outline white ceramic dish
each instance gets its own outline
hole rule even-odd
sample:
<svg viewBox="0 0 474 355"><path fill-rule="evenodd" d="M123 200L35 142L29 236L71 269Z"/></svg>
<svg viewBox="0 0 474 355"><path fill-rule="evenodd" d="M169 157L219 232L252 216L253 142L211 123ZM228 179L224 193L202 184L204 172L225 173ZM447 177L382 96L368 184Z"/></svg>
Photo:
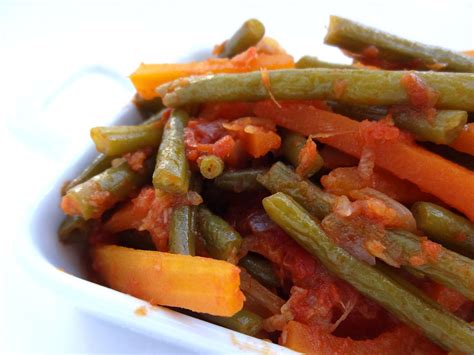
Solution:
<svg viewBox="0 0 474 355"><path fill-rule="evenodd" d="M63 182L76 176L93 158L96 153L90 144L85 154L75 163L65 168L64 174L57 179L54 186L42 200L34 212L29 226L30 232L21 245L24 264L34 273L34 278L81 309L98 317L166 342L171 342L191 351L206 353L230 353L241 352L270 354L275 353L296 353L288 349L181 314L163 307L153 307L141 300L97 284L87 281L81 259L82 252L75 247L62 245L57 238L57 228L63 217L59 204L59 192ZM138 120L139 114L133 105L129 104L120 113L114 123L132 123ZM146 310L146 316L139 316L134 312L143 305Z"/></svg>

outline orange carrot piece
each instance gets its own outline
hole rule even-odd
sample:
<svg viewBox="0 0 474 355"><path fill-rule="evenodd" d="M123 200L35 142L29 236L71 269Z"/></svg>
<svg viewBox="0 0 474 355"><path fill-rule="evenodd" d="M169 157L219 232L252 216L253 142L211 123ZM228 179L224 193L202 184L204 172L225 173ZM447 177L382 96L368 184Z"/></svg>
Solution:
<svg viewBox="0 0 474 355"><path fill-rule="evenodd" d="M474 124L470 123L471 124L466 124L461 132L454 142L450 146L455 149L461 152L467 153L474 156Z"/></svg>
<svg viewBox="0 0 474 355"><path fill-rule="evenodd" d="M247 126L244 130L243 134L241 138L245 149L252 157L257 158L261 157L271 151L279 148L281 144L281 137L276 133L272 131L256 126Z"/></svg>
<svg viewBox="0 0 474 355"><path fill-rule="evenodd" d="M281 144L281 137L275 132L276 126L272 120L258 117L243 117L223 125L227 130L237 135L247 153L256 158L263 156L272 150L278 149Z"/></svg>
<svg viewBox="0 0 474 355"><path fill-rule="evenodd" d="M313 327L294 321L290 321L285 328L280 339L280 344L297 351L308 354L316 354L320 355L339 354L357 355L368 354L401 355L414 353L419 354L444 354L444 352L426 339L421 335L405 326L399 326L392 330L383 333L374 339L360 340L354 340L350 338L344 338L335 336L324 331L317 327Z"/></svg>
<svg viewBox="0 0 474 355"><path fill-rule="evenodd" d="M417 185L422 191L432 194L449 205L466 214L469 219L474 220L474 173L415 144L395 137L391 139L374 139L371 146L375 155L375 164L390 172L399 178L408 180ZM272 118L278 125L305 135L312 135L322 142L349 154L360 158L364 147L363 133L364 122L360 123L341 115L298 104L284 104L281 109L275 106L272 102L265 101L257 104L255 108L255 114L260 117ZM374 125L380 125L380 132L373 132L383 136L385 127L380 123L370 123ZM390 135L395 127L390 127Z"/></svg>
<svg viewBox="0 0 474 355"><path fill-rule="evenodd" d="M98 275L112 288L147 301L154 305L160 305L184 308L197 312L202 312L218 316L231 316L243 308L244 297L240 289L240 270L236 266L221 260L151 251L138 250L111 245L97 247L92 250L93 266Z"/></svg>
<svg viewBox="0 0 474 355"><path fill-rule="evenodd" d="M292 68L294 67L293 57L286 54L278 54L270 55L257 53L253 47L245 52L230 59L224 58L210 58L204 61L200 62L173 64L141 64L139 68L130 76L132 82L140 96L147 100L151 99L158 96L155 91L156 87L167 82L194 75L204 75L222 73L237 73L255 71L265 68L269 70L277 69ZM182 84L185 85L187 81L183 80Z"/></svg>
<svg viewBox="0 0 474 355"><path fill-rule="evenodd" d="M462 53L467 55L470 56L474 56L474 50L466 50L468 51L463 51Z"/></svg>

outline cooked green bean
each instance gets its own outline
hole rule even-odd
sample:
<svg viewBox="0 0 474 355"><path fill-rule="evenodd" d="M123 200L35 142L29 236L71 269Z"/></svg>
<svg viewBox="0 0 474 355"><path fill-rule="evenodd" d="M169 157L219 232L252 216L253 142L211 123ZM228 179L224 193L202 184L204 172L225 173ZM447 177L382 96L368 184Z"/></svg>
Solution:
<svg viewBox="0 0 474 355"><path fill-rule="evenodd" d="M149 117L149 116L157 113L164 108L164 106L161 97L158 97L148 100L143 99L138 93L136 93L132 101L136 107L140 112L141 116L145 118Z"/></svg>
<svg viewBox="0 0 474 355"><path fill-rule="evenodd" d="M68 192L67 191L80 184L101 173L105 170L111 166L111 163L114 157L107 156L103 154L99 154L92 162L92 163L85 168L78 176L63 186L61 190L61 194L64 195Z"/></svg>
<svg viewBox="0 0 474 355"><path fill-rule="evenodd" d="M404 232L386 231L387 241L386 252L392 259L399 260L405 265L409 265L416 270L449 287L456 289L470 299L474 296L474 261L452 252L443 248L436 259L417 266L411 265L412 257L422 255L422 239L408 232ZM283 192L289 195L308 210L312 214L321 219L331 212L331 195L322 191L310 182L302 179L289 168L278 161L265 175L258 178L260 182L273 193L278 192ZM323 206L322 210L319 206Z"/></svg>
<svg viewBox="0 0 474 355"><path fill-rule="evenodd" d="M217 55L222 58L226 57L230 58L238 54L243 52L249 48L256 45L263 37L265 33L265 27L259 20L255 19L250 19L246 21L242 25L232 37L224 43L223 51Z"/></svg>
<svg viewBox="0 0 474 355"><path fill-rule="evenodd" d="M153 184L155 188L168 192L182 194L188 191L190 179L190 170L188 161L186 157L184 139L184 130L188 121L188 114L184 111L178 110L174 110L168 120L165 126L161 143L158 152L155 170L153 174Z"/></svg>
<svg viewBox="0 0 474 355"><path fill-rule="evenodd" d="M277 162L269 169L267 173L258 177L258 181L270 191L273 193L279 192L283 192L289 195L308 209L310 213L321 219L323 218L332 211L332 206L335 198L332 195L325 192L308 180L300 177L290 168L286 166L281 162Z"/></svg>
<svg viewBox="0 0 474 355"><path fill-rule="evenodd" d="M401 262L401 264L421 272L436 281L461 293L469 299L474 300L474 260L468 258L439 246L439 248L434 256L427 255L423 248L423 239L409 232L400 230L391 230L386 232L383 244L386 247L384 253L389 255L392 258ZM413 258L420 258L420 262Z"/></svg>
<svg viewBox="0 0 474 355"><path fill-rule="evenodd" d="M108 209L116 203L125 199L134 191L146 183L150 177L154 160L149 158L145 163L143 169L135 171L124 161L117 166L109 168L88 180L70 189L63 198L62 204L65 211L69 210L73 214L79 215L86 220L99 217Z"/></svg>
<svg viewBox="0 0 474 355"><path fill-rule="evenodd" d="M92 220L86 221L80 216L66 216L58 229L58 233L60 241L66 243L72 243L85 242L91 230L92 226Z"/></svg>
<svg viewBox="0 0 474 355"><path fill-rule="evenodd" d="M206 155L198 158L198 166L201 174L204 178L209 179L213 179L221 175L224 169L224 164L223 160L219 157L214 155Z"/></svg>
<svg viewBox="0 0 474 355"><path fill-rule="evenodd" d="M401 83L402 77L408 73L403 71L335 69L320 68L318 69L297 69L275 70L269 71L269 78L271 86L271 92L276 100L313 99L336 100L351 104L374 105L384 105L409 104L409 97L406 90ZM191 103L234 101L256 101L270 98L270 94L262 79L260 71L248 73L211 75L189 78L184 81L175 81L156 88L166 105L172 107L182 106ZM457 110L474 111L474 95L473 74L465 73L413 72L440 95L435 108ZM338 82L343 90L333 90Z"/></svg>
<svg viewBox="0 0 474 355"><path fill-rule="evenodd" d="M389 277L399 285L427 303L431 305L431 306L440 310L445 310L441 304L437 302L426 293L424 292L413 283L404 278L399 269L388 265L382 262L376 262L375 268L386 276ZM405 270L413 276L418 277L410 272L413 270Z"/></svg>
<svg viewBox="0 0 474 355"><path fill-rule="evenodd" d="M455 110L440 110L436 112L432 120L429 120L420 113L413 110L403 108L401 109L394 109L392 112L392 117L395 124L398 127L414 134L416 139L422 141L430 141L437 144L450 144L455 140L462 130L467 121L467 112Z"/></svg>
<svg viewBox="0 0 474 355"><path fill-rule="evenodd" d="M447 349L468 353L474 352L474 326L449 313L432 306L374 268L365 263L360 261L338 246L325 234L318 222L306 211L291 198L283 193L277 193L263 200L263 205L270 218L282 228L305 249L314 256L318 258L325 267L339 277L349 283L363 294L379 303L402 321L415 328L422 330L425 335L435 342Z"/></svg>
<svg viewBox="0 0 474 355"><path fill-rule="evenodd" d="M169 252L172 253L186 255L195 255L196 234L197 212L196 206L178 206L173 211L169 234Z"/></svg>
<svg viewBox="0 0 474 355"><path fill-rule="evenodd" d="M148 147L157 148L160 143L163 130L163 126L159 123L152 123L152 124L128 126L95 127L91 129L91 136L96 146L97 151L109 156L118 156L144 148Z"/></svg>
<svg viewBox="0 0 474 355"><path fill-rule="evenodd" d="M248 310L243 309L234 315L230 317L222 317L210 315L202 313L198 314L197 317L207 321L213 323L217 324L229 329L233 330L252 336L256 335L262 328L262 324L263 320L260 316Z"/></svg>
<svg viewBox="0 0 474 355"><path fill-rule="evenodd" d="M283 130L282 137L282 141L281 148L283 156L292 164L295 168L299 166L300 162L300 154L307 141L307 137L297 133L287 130ZM305 177L310 177L322 168L324 164L322 157L318 152L317 156L317 160L311 161L311 166L308 166L305 170Z"/></svg>
<svg viewBox="0 0 474 355"><path fill-rule="evenodd" d="M452 143L462 130L467 120L468 112L456 110L438 110L432 119L428 119L427 114L405 107L395 107L391 109L383 106L351 105L336 102L330 102L329 104L334 112L359 120L371 119L376 120L386 117L389 112L391 112L394 123L398 127L414 134L416 139L420 141L430 141L439 144L448 144Z"/></svg>
<svg viewBox="0 0 474 355"><path fill-rule="evenodd" d="M442 70L465 72L474 72L474 58L453 51L438 47L423 44L398 37L338 16L331 16L327 34L324 41L327 44L336 46L354 53L363 53L370 46L375 46L377 53L376 58L402 64L408 64L416 60L420 63L422 69L428 70L437 65L446 65Z"/></svg>
<svg viewBox="0 0 474 355"><path fill-rule="evenodd" d="M357 68L349 64L343 64L327 62L319 60L317 57L311 56L304 56L298 60L295 64L295 67L299 69L314 68L322 68L343 69L357 69Z"/></svg>
<svg viewBox="0 0 474 355"><path fill-rule="evenodd" d="M246 191L254 191L261 190L262 186L257 180L257 176L264 173L267 170L263 169L241 169L243 170L227 171L219 176L214 180L214 184L219 188L226 191L230 191L238 193Z"/></svg>
<svg viewBox="0 0 474 355"><path fill-rule="evenodd" d="M272 263L270 261L259 255L254 253L249 253L243 258L239 261L239 265L245 268L250 275L261 283L265 286L271 288L280 286L280 283L273 269Z"/></svg>
<svg viewBox="0 0 474 355"><path fill-rule="evenodd" d="M206 249L213 258L230 261L234 261L236 254L239 250L242 242L242 238L239 233L232 228L227 222L201 205L198 209L198 224L200 232L206 242Z"/></svg>
<svg viewBox="0 0 474 355"><path fill-rule="evenodd" d="M75 186L88 180L94 176L99 174L111 166L111 163L114 157L103 154L99 154L92 162L89 166L88 166L75 178L71 181L64 185L61 191L62 196L70 189ZM153 115L145 121L141 123L141 125L150 124L157 121L161 119L163 111L157 114Z"/></svg>
<svg viewBox="0 0 474 355"><path fill-rule="evenodd" d="M468 257L474 258L474 224L467 219L442 207L432 203L426 202L417 202L412 207L412 212L415 218L418 228L428 235L430 239L432 239Z"/></svg>

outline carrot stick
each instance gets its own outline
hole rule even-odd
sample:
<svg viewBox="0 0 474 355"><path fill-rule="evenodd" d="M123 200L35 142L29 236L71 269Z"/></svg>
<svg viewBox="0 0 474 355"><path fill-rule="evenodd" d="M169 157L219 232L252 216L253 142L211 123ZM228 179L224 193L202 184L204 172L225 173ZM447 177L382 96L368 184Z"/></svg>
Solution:
<svg viewBox="0 0 474 355"><path fill-rule="evenodd" d="M470 124L466 124L461 132L454 142L450 146L455 149L461 152L467 153L474 156L474 124Z"/></svg>
<svg viewBox="0 0 474 355"><path fill-rule="evenodd" d="M235 266L224 261L206 258L152 251L137 250L113 245L94 247L92 254L94 270L102 277L106 284L112 288L147 301L154 305L160 305L178 307L219 316L231 316L243 308L244 297L240 289L240 270Z"/></svg>
<svg viewBox="0 0 474 355"><path fill-rule="evenodd" d="M132 82L140 96L147 100L151 99L158 96L155 91L156 87L167 82L183 77L187 77L193 75L202 75L220 73L235 73L255 71L265 68L269 70L277 69L294 68L294 62L292 56L285 54L276 54L270 55L257 53L253 47L245 52L231 59L223 58L211 58L201 62L197 62L173 64L141 64L139 68L130 76Z"/></svg>
<svg viewBox="0 0 474 355"><path fill-rule="evenodd" d="M372 147L375 157L375 164L402 179L406 179L417 185L422 191L430 193L451 206L466 214L472 221L474 218L474 173L464 168L422 148L413 143L399 139L373 139ZM364 146L361 132L364 122L360 123L338 114L295 103L282 105L281 109L269 100L256 104L255 114L260 117L272 118L278 125L305 135L313 135L322 142L360 159ZM386 126L380 123L372 123L381 129L382 134ZM390 127L391 134L396 133L396 128Z"/></svg>

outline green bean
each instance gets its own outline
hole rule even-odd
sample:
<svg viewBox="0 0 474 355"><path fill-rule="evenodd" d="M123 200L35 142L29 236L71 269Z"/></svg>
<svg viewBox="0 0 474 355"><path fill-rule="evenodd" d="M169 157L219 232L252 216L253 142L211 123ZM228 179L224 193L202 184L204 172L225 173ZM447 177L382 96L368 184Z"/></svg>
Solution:
<svg viewBox="0 0 474 355"><path fill-rule="evenodd" d="M196 206L179 206L174 209L172 216L169 235L169 252L172 253L186 255L195 255L196 234L197 212Z"/></svg>
<svg viewBox="0 0 474 355"><path fill-rule="evenodd" d="M467 121L467 112L454 110L441 110L436 112L432 120L427 119L423 114L411 109L402 108L392 110L392 117L395 124L398 127L414 134L416 139L420 141L430 141L437 144L450 144L457 138Z"/></svg>
<svg viewBox="0 0 474 355"><path fill-rule="evenodd" d="M201 313L197 315L197 317L212 323L214 323L235 331L252 336L256 335L262 328L262 324L263 320L260 316L248 310L243 309L234 315L230 317L223 317L210 315Z"/></svg>
<svg viewBox="0 0 474 355"><path fill-rule="evenodd" d="M63 198L62 206L73 206L73 214L77 214L86 220L99 217L108 209L116 203L125 199L134 191L146 183L150 177L153 164L153 159L148 159L145 163L143 169L135 171L124 161L117 166L111 167L99 174L69 190Z"/></svg>
<svg viewBox="0 0 474 355"><path fill-rule="evenodd" d="M308 180L302 178L298 175L290 168L286 166L281 162L277 162L269 169L267 173L258 177L258 181L270 191L273 193L279 192L283 192L289 195L308 209L310 213L321 219L323 218L332 211L332 206L335 198L332 195L325 192Z"/></svg>
<svg viewBox="0 0 474 355"><path fill-rule="evenodd" d="M265 27L259 20L255 19L250 19L245 21L242 25L237 31L229 40L224 43L224 47L222 51L218 56L222 58L228 57L229 58L243 52L249 48L256 45L263 37L265 33Z"/></svg>
<svg viewBox="0 0 474 355"><path fill-rule="evenodd" d="M465 218L442 207L428 202L417 202L412 207L412 212L415 218L418 228L428 235L428 237L468 257L474 258L474 223Z"/></svg>
<svg viewBox="0 0 474 355"><path fill-rule="evenodd" d="M290 69L269 71L269 76L272 94L276 100L313 99L336 100L346 103L368 105L381 105L410 104L409 95L401 83L402 77L408 73L403 71L335 69L317 68L319 69ZM157 91L163 98L164 103L172 108L192 103L232 101L256 101L270 98L270 93L262 80L260 72L212 75L189 78L184 81L175 81L158 87ZM465 73L413 72L440 95L435 108L457 110L474 111L474 95L473 74ZM339 85L345 90L333 90Z"/></svg>
<svg viewBox="0 0 474 355"><path fill-rule="evenodd" d="M145 118L157 113L164 108L164 106L161 97L157 97L150 100L146 100L141 97L138 93L136 93L132 101L136 107L140 112L141 116Z"/></svg>
<svg viewBox="0 0 474 355"><path fill-rule="evenodd" d="M198 165L201 174L204 178L209 179L213 179L221 175L224 169L224 164L223 160L219 157L214 155L206 155L198 158Z"/></svg>
<svg viewBox="0 0 474 355"><path fill-rule="evenodd" d="M217 177L214 181L214 185L221 189L226 191L230 191L238 193L246 191L257 191L262 189L262 185L257 181L257 176L261 174L265 173L266 169L257 169L249 168L251 169L246 169L231 171L227 171Z"/></svg>
<svg viewBox="0 0 474 355"><path fill-rule="evenodd" d="M243 258L239 261L239 265L247 270L250 275L261 283L265 286L271 288L280 286L280 282L273 269L272 263L270 261L259 255L254 253L249 253Z"/></svg>
<svg viewBox="0 0 474 355"><path fill-rule="evenodd" d="M70 189L75 186L88 180L94 176L99 174L111 166L111 162L115 158L104 154L99 154L93 161L90 165L85 168L78 176L71 181L67 183L63 186L61 190L61 194L63 195ZM163 111L152 116L142 123L142 125L146 124L150 124L157 121L161 119Z"/></svg>
<svg viewBox="0 0 474 355"><path fill-rule="evenodd" d="M384 244L385 248L384 253L388 255L395 260L400 260L401 264L421 272L436 281L461 293L469 299L474 300L474 260L468 258L441 247L434 256L427 255L423 249L423 239L409 232L400 230L390 230L385 233ZM421 258L420 262L412 262L413 258Z"/></svg>
<svg viewBox="0 0 474 355"><path fill-rule="evenodd" d="M382 262L377 262L374 267L383 274L391 279L402 287L410 292L427 303L431 306L440 310L446 310L440 304L430 297L424 292L419 288L405 278L404 278L399 269L388 265ZM410 272L413 270L405 270L414 277L418 277Z"/></svg>
<svg viewBox="0 0 474 355"><path fill-rule="evenodd" d="M331 16L327 34L324 41L327 44L336 46L354 53L363 53L370 46L374 46L378 52L376 58L401 64L408 64L414 60L420 64L422 69L428 70L437 65L446 65L442 70L465 72L474 72L474 59L466 55L438 47L423 44L398 37L360 24L347 19L335 16Z"/></svg>
<svg viewBox="0 0 474 355"><path fill-rule="evenodd" d="M80 243L85 242L92 228L92 221L85 221L82 217L78 216L66 216L60 226L58 230L58 235L61 242L69 244L70 243Z"/></svg>
<svg viewBox="0 0 474 355"><path fill-rule="evenodd" d="M282 142L281 147L283 156L296 168L300 165L300 154L307 141L307 137L297 133L287 130L283 130L282 137ZM317 159L310 162L312 166L305 167L305 177L310 177L322 168L324 164L322 157L317 152Z"/></svg>
<svg viewBox="0 0 474 355"><path fill-rule="evenodd" d="M360 121L367 119L377 120L386 117L389 112L391 112L394 123L398 127L414 134L416 139L420 141L430 141L439 144L450 144L458 136L467 120L468 112L456 110L438 110L431 120L426 117L426 113L416 111L407 107L395 107L390 110L388 107L381 106L349 105L338 102L330 102L329 104L334 112L347 116Z"/></svg>
<svg viewBox="0 0 474 355"><path fill-rule="evenodd" d="M200 206L198 210L198 222L199 230L206 242L206 249L213 258L230 261L234 261L236 255L240 248L242 242L242 238L239 233L232 228L226 221L209 211L206 207Z"/></svg>
<svg viewBox="0 0 474 355"><path fill-rule="evenodd" d="M96 146L97 151L109 156L118 156L144 148L148 147L157 148L160 143L163 130L163 126L159 122L145 125L125 126L95 127L91 129L91 136Z"/></svg>
<svg viewBox="0 0 474 355"><path fill-rule="evenodd" d="M182 194L188 191L190 179L190 170L187 158L185 153L184 134L184 130L188 121L188 114L180 110L174 110L168 120L165 126L161 143L158 152L155 170L153 174L153 186L157 189L172 193Z"/></svg>
<svg viewBox="0 0 474 355"><path fill-rule="evenodd" d="M295 64L295 67L299 69L314 68L322 68L343 69L357 69L357 68L349 64L343 64L327 62L319 60L317 57L311 56L304 56L298 60Z"/></svg>
<svg viewBox="0 0 474 355"><path fill-rule="evenodd" d="M385 251L392 259L401 260L403 265L409 265L416 270L449 287L456 289L470 299L474 296L474 261L452 252L443 248L436 259L417 266L411 265L411 257L422 255L422 241L419 237L407 232L387 231L386 236L387 245ZM273 193L278 192L283 192L289 195L306 208L311 213L321 219L331 212L331 196L324 192L308 181L303 180L289 168L279 162L274 164L268 173L259 178L259 181ZM315 192L311 194L306 191ZM323 205L323 209L318 207Z"/></svg>
<svg viewBox="0 0 474 355"><path fill-rule="evenodd" d="M256 279L250 275L248 271L243 266L240 269L240 288L249 302L244 305L249 307L249 303L255 305L255 303L271 312L272 315L276 315L281 313L281 309L284 305L285 301L262 284ZM253 309L260 315L265 315L265 312L257 308Z"/></svg>
<svg viewBox="0 0 474 355"><path fill-rule="evenodd" d="M469 353L474 352L474 327L466 322L449 313L432 306L371 266L358 260L328 238L317 221L290 197L282 193L277 193L263 200L263 205L270 218L282 228L306 250L321 261L326 268L342 279L349 283L363 294L377 302L402 321L415 328L422 330L426 336L446 349Z"/></svg>
<svg viewBox="0 0 474 355"><path fill-rule="evenodd" d="M85 168L78 176L69 182L68 182L62 187L61 192L62 195L66 195L67 191L80 184L101 173L108 168L109 168L114 157L107 156L103 154L99 154L92 162L92 163Z"/></svg>

